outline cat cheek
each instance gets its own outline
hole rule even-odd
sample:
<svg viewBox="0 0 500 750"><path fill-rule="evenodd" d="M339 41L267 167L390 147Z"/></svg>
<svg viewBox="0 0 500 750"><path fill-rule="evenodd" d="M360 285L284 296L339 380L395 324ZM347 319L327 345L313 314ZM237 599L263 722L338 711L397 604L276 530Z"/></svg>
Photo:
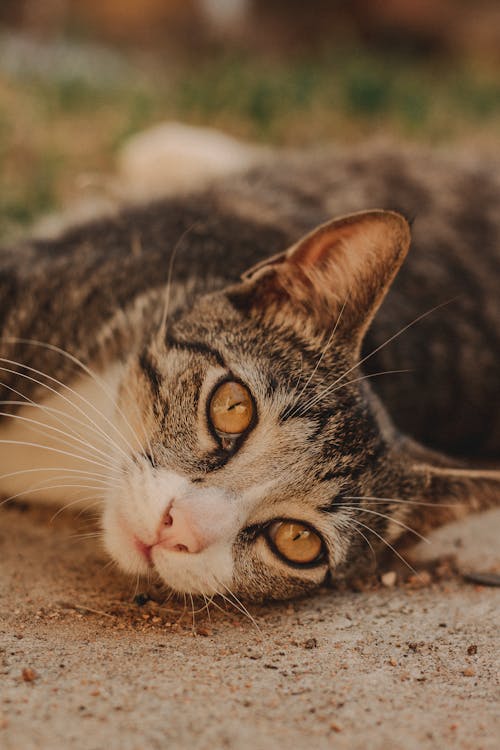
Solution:
<svg viewBox="0 0 500 750"><path fill-rule="evenodd" d="M111 557L120 567L125 572L131 574L142 574L146 573L150 566L145 556L137 546L133 543L133 536L111 505L107 504L105 508L102 519L102 524L104 535L104 543L106 550Z"/></svg>

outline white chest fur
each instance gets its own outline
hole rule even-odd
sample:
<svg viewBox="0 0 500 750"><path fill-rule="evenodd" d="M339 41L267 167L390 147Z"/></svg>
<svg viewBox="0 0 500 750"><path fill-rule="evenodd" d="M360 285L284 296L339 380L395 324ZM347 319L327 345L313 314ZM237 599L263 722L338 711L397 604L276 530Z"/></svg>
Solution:
<svg viewBox="0 0 500 750"><path fill-rule="evenodd" d="M47 390L47 396L35 404L28 403L14 416L8 416L0 419L0 499L11 497L61 505L87 506L101 499L112 480L117 451L123 450L123 442L117 426L115 400L122 366L114 364L96 380L86 375L73 382L68 390L61 388L55 394ZM12 395L13 401L19 397Z"/></svg>

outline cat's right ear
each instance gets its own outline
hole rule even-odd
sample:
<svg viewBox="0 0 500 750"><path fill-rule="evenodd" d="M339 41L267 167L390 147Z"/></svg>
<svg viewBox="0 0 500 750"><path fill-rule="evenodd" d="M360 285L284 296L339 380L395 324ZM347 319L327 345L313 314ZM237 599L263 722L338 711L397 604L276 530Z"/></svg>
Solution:
<svg viewBox="0 0 500 750"><path fill-rule="evenodd" d="M320 226L286 251L255 266L243 275L241 284L229 291L232 301L272 325L301 325L319 333L338 325L338 334L347 333L351 341L359 343L381 303L407 252L410 242L409 223L399 214L390 211L374 210L349 215Z"/></svg>

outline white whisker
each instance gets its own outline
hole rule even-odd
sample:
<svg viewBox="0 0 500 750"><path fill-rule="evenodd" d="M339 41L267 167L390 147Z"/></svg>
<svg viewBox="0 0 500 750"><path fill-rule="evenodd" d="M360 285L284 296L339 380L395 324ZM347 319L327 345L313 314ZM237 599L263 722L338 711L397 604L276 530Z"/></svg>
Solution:
<svg viewBox="0 0 500 750"><path fill-rule="evenodd" d="M344 302L328 339L314 368L297 397L295 398L291 408L286 415L288 417L293 416L296 412L297 405L301 397L306 390L320 366L323 359L333 340L345 309L347 302L347 297Z"/></svg>
<svg viewBox="0 0 500 750"><path fill-rule="evenodd" d="M401 521L379 512L372 509L361 507L349 505L343 505L342 507L347 509L356 511L360 513L364 512L370 514L378 516L398 525L416 536L421 540L430 545L430 540L422 535L418 532Z"/></svg>
<svg viewBox="0 0 500 750"><path fill-rule="evenodd" d="M35 448L52 452L58 454L63 455L93 464L109 471L110 466L78 454L37 443L26 441L0 439L0 444L11 445L15 445Z"/></svg>
<svg viewBox="0 0 500 750"><path fill-rule="evenodd" d="M400 369L398 370L390 370L382 371L361 376L343 383L334 388L335 383L326 388L324 391L312 398L310 402L306 404L301 408L297 410L300 415L304 415L308 411L327 395L335 392L349 385L365 380L390 374L399 374L412 372L412 369Z"/></svg>
<svg viewBox="0 0 500 750"><path fill-rule="evenodd" d="M340 382L349 374L355 370L377 353L405 332L410 328L436 311L449 304L457 298L452 298L428 310L414 319L399 330L367 355L357 362L340 376L321 393L312 400L314 404L320 399L324 398ZM311 408L312 404L310 402L307 408Z"/></svg>
<svg viewBox="0 0 500 750"><path fill-rule="evenodd" d="M97 492L103 490L102 486L64 483L66 484L57 484L45 486L36 485L22 490L4 499L0 503L0 507L16 499L25 495L29 495L40 492L48 491L56 489L68 489L73 488L93 490Z"/></svg>
<svg viewBox="0 0 500 750"><path fill-rule="evenodd" d="M231 598L235 600L236 604L233 605L241 612L251 621L258 631L262 634L261 628L245 606L238 597L233 593L230 588L219 579L217 582L220 586L221 584Z"/></svg>
<svg viewBox="0 0 500 750"><path fill-rule="evenodd" d="M141 441L126 416L116 402L116 401L109 389L100 377L89 367L73 354L55 345L48 343L29 339L12 338L1 340L7 343L17 343L41 347L59 354L75 364L92 379L109 399L119 414L120 414L140 445ZM108 423L113 427L120 437L123 437L116 427L110 420L105 418ZM133 448L127 440L128 447L133 451ZM95 413L101 413L94 406ZM131 402L135 404L133 398ZM45 377L51 377L46 374ZM100 414L105 417L102 413Z"/></svg>
<svg viewBox="0 0 500 750"><path fill-rule="evenodd" d="M380 497L364 496L344 496L341 498L349 500L357 500L370 501L370 503L381 503L385 504L390 503L397 503L406 505L423 506L438 508L449 507L454 507L452 508L460 507L460 503L452 503L448 504L409 500L405 499Z"/></svg>
<svg viewBox="0 0 500 750"><path fill-rule="evenodd" d="M77 404L73 402L62 393L46 383L17 370L13 370L9 368L0 367L0 371L7 372L26 379L37 384L51 392L62 399L81 414L108 440L123 454L128 462L130 458L119 444L102 428ZM94 413L100 416L113 428L120 438L124 438L118 429L105 414L99 410L87 399L72 388L53 377L41 371L16 361L0 357L0 361L16 365L48 379L74 395L92 409ZM125 440L133 454L135 451L129 442Z"/></svg>
<svg viewBox="0 0 500 750"><path fill-rule="evenodd" d="M0 475L0 481L22 475L32 473L62 471L84 477L97 478L112 481L112 477L106 475L80 469L63 467L41 467L39 468L35 467L33 468L17 470L6 474Z"/></svg>
<svg viewBox="0 0 500 750"><path fill-rule="evenodd" d="M89 449L84 455L92 455L90 456L100 455L109 458L109 453L107 453L93 445L88 441L81 439L66 431L49 424L47 424L19 414L15 414L0 411L0 417L4 417L23 422L30 425L34 425L43 428L42 435L50 438L52 433L59 435L61 435L69 440L74 442L83 447ZM52 431L47 434L46 430Z"/></svg>
<svg viewBox="0 0 500 750"><path fill-rule="evenodd" d="M351 517L350 520L351 522L361 526L368 531L372 533L386 545L412 572L416 577L421 578L417 572L405 558L383 537L376 531L370 527L358 520Z"/></svg>

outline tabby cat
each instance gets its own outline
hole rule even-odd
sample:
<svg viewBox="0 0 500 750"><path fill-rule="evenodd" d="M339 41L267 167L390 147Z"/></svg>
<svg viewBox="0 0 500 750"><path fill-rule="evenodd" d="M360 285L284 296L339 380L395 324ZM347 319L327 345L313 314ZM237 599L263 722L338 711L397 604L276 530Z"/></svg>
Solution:
<svg viewBox="0 0 500 750"><path fill-rule="evenodd" d="M69 228L56 238L30 240L0 251L0 492L5 496L85 506L100 503L105 547L123 569L137 575L153 569L174 591L208 595L230 591L248 598L285 598L313 590L327 580L339 580L369 565L374 554L469 512L499 503L500 473L489 465L500 456L499 359L500 329L500 170L491 165L399 149L369 148L268 155L242 173L218 178L196 191L139 205L127 205L115 214Z"/></svg>

